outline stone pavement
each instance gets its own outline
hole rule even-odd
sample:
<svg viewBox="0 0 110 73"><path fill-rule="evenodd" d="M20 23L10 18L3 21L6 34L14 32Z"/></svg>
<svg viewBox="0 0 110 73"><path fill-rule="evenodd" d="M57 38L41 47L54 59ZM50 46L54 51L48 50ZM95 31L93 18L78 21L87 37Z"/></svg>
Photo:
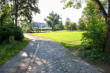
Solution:
<svg viewBox="0 0 110 73"><path fill-rule="evenodd" d="M31 39L31 40L29 44L21 51L15 56L0 68L0 73L102 73L100 72L95 68L89 64L85 62L78 57L74 56L68 49L64 47L60 44L52 41L52 40L40 38L41 37L31 37L27 35L25 36Z"/></svg>

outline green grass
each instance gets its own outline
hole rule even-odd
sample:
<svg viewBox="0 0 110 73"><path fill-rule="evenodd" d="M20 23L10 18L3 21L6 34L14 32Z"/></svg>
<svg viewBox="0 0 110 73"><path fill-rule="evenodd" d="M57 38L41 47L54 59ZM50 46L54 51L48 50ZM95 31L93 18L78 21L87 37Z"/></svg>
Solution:
<svg viewBox="0 0 110 73"><path fill-rule="evenodd" d="M110 72L109 68L110 70L109 65L105 65L103 68L103 63L105 62L100 63L100 62L99 60L98 63L95 63L96 59L95 61L91 60L86 56L87 57L82 57L82 51L77 48L81 48L81 43L82 33L83 35L84 31L58 31L56 32L51 32L36 34L32 34L32 36L37 36L49 39L51 39L62 44L66 47L68 47L69 50L75 55L81 57L81 58L89 63L90 63L98 68L99 68L108 73L110 73ZM99 65L96 64L98 64L99 62Z"/></svg>
<svg viewBox="0 0 110 73"><path fill-rule="evenodd" d="M6 43L8 44L4 43L6 44L1 44L0 47L0 66L5 63L13 56L26 46L29 42L29 39L28 38L24 38L24 40L22 41L16 41L12 44Z"/></svg>
<svg viewBox="0 0 110 73"><path fill-rule="evenodd" d="M80 47L81 43L81 40L83 32L81 31L58 31L56 32L52 32L37 34L32 34L32 36L39 36L44 38L51 39L62 44L66 47L70 48L71 51L74 47L76 49Z"/></svg>

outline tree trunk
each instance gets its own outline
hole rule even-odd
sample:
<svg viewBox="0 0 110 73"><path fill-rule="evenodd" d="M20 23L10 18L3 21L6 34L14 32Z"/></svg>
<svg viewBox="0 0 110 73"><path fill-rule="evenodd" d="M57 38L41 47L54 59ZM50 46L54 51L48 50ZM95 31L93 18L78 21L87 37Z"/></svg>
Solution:
<svg viewBox="0 0 110 73"><path fill-rule="evenodd" d="M18 21L18 0L15 0L15 9L16 7L15 12L15 23L17 27L18 23L17 25Z"/></svg>
<svg viewBox="0 0 110 73"><path fill-rule="evenodd" d="M105 40L106 38L105 43L105 50L106 52L110 52L110 20L106 31L106 37Z"/></svg>
<svg viewBox="0 0 110 73"><path fill-rule="evenodd" d="M52 24L52 31L54 31L54 26Z"/></svg>
<svg viewBox="0 0 110 73"><path fill-rule="evenodd" d="M109 6L108 4L108 10L107 21L106 32L105 45L105 50L106 52L110 52L110 1L108 2Z"/></svg>

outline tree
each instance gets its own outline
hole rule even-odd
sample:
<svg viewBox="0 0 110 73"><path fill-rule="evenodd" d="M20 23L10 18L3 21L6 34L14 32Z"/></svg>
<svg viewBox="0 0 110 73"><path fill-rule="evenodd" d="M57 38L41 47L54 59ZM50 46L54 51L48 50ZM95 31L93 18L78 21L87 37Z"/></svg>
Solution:
<svg viewBox="0 0 110 73"><path fill-rule="evenodd" d="M59 21L59 24L55 25L55 28L58 30L63 30L64 28L62 21Z"/></svg>
<svg viewBox="0 0 110 73"><path fill-rule="evenodd" d="M11 11L9 5L6 3L2 5L2 12L0 12L0 26L4 26L2 25L9 23L7 22L11 21L10 14L11 16Z"/></svg>
<svg viewBox="0 0 110 73"><path fill-rule="evenodd" d="M55 26L60 25L60 19L61 19L59 15L56 13L54 13L53 10L50 14L49 12L49 16L48 16L44 19L48 25L48 26L52 27L53 32L55 30L56 30Z"/></svg>
<svg viewBox="0 0 110 73"><path fill-rule="evenodd" d="M95 47L95 49L94 53L95 51L99 54L98 52L102 53L103 51L104 53L104 46L105 32L105 24L104 17L103 17L101 12L99 11L97 6L95 2L89 1L87 2L87 6L88 7L84 8L83 12L83 16L86 17L83 19L87 21L83 22L87 24L86 28L87 30L83 35L82 42L83 40L83 46L89 47L90 50L93 50Z"/></svg>
<svg viewBox="0 0 110 73"><path fill-rule="evenodd" d="M69 27L70 23L70 19L68 18L66 18L65 26L64 26L66 30L67 30L71 29Z"/></svg>
<svg viewBox="0 0 110 73"><path fill-rule="evenodd" d="M77 30L77 24L76 23L72 23L69 25L70 29L71 30Z"/></svg>
<svg viewBox="0 0 110 73"><path fill-rule="evenodd" d="M99 8L99 12L100 10L103 15L105 19L106 25L106 34L105 43L104 47L106 52L110 52L110 44L109 46L110 42L110 0L91 0L97 3L95 4L97 4ZM84 1L82 0L78 0L76 1L78 2L74 2L77 0L70 0L67 2L66 2L67 0L63 0L64 4L65 2L66 4L65 7L69 7L70 6L71 7L75 5L76 6L80 7L81 5L79 1ZM106 5L105 7L103 4L104 2ZM107 13L106 11L107 9ZM107 2L107 3L106 4L106 2Z"/></svg>
<svg viewBox="0 0 110 73"><path fill-rule="evenodd" d="M29 24L32 20L32 12L39 13L38 4L37 6L38 0L0 0L0 6L2 10L0 13L0 26L3 26L1 27L0 28L0 42L2 42L6 40L9 40L11 35L12 36L13 36L15 40L22 40L23 38L23 33L20 27L18 25L17 27L18 20L27 20L27 21ZM15 24L17 25L14 25Z"/></svg>
<svg viewBox="0 0 110 73"><path fill-rule="evenodd" d="M39 13L39 9L37 4L38 4L38 0L13 0L13 4L15 4L15 5L13 5L13 8L12 8L13 9L12 12L14 13L13 15L14 15L15 18L15 24L17 24L17 19L18 19L18 17L21 17L21 18L24 17L25 19L29 20L30 24L32 20L32 12ZM15 8L16 8L16 11ZM15 12L15 13L14 12Z"/></svg>
<svg viewBox="0 0 110 73"><path fill-rule="evenodd" d="M78 25L78 29L81 30L86 30L86 24L87 24L83 17L83 15L79 20Z"/></svg>
<svg viewBox="0 0 110 73"><path fill-rule="evenodd" d="M31 24L32 18L32 12L39 13L40 11L37 4L38 4L38 0L1 0L2 4L2 5L6 3L8 4L11 10L11 17L14 23L17 25L18 21L18 18L21 19L19 18L23 19L27 19Z"/></svg>
<svg viewBox="0 0 110 73"><path fill-rule="evenodd" d="M65 24L65 29L68 30L77 30L77 26L76 23L72 23L69 18L67 18Z"/></svg>

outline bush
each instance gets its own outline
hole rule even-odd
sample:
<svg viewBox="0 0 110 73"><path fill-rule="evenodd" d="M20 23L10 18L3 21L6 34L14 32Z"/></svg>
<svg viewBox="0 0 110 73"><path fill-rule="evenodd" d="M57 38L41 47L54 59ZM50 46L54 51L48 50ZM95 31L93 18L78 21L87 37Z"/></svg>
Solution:
<svg viewBox="0 0 110 73"><path fill-rule="evenodd" d="M4 27L0 27L0 42L2 43L4 41L9 41L9 37L12 36L14 36L14 39L18 41L21 41L22 40L24 36L23 37L23 33L20 27L16 26L11 26L13 27L7 26L2 26Z"/></svg>
<svg viewBox="0 0 110 73"><path fill-rule="evenodd" d="M84 56L89 58L92 59L101 59L102 60L107 57L107 56L104 51L104 47L105 33L105 25L104 18L103 17L99 19L95 19L94 17L94 22L89 21L87 28L87 30L83 35L82 42L83 40L82 44L84 49L83 48L84 51L83 52Z"/></svg>
<svg viewBox="0 0 110 73"><path fill-rule="evenodd" d="M15 32L12 32L13 37L14 35L15 40L21 41L21 39L22 41L24 37L23 34L22 29L21 28L17 26L18 27L14 27L13 30Z"/></svg>
<svg viewBox="0 0 110 73"><path fill-rule="evenodd" d="M96 61L96 63L100 61L101 62L110 64L110 59L109 61L110 57L109 56L110 54L108 53L103 52L101 48L93 48L89 50L86 49L86 47L82 46L83 47L79 50L81 51L81 56L80 54L81 57L86 59L87 60L91 61L92 62L93 60L94 64Z"/></svg>
<svg viewBox="0 0 110 73"><path fill-rule="evenodd" d="M100 60L105 60L107 62L110 58L107 56L109 56L107 52L105 52L104 45L105 45L104 41L105 43L105 39L106 35L105 37L106 29L106 23L104 17L103 18L102 13L100 13L99 9L94 2L90 1L87 2L87 6L84 10L84 12L83 12L86 19L86 25L87 23L86 30L87 30L83 35L82 42L83 40L82 44L83 48L82 47L83 52L83 56L85 56L87 58L95 60L97 59Z"/></svg>

